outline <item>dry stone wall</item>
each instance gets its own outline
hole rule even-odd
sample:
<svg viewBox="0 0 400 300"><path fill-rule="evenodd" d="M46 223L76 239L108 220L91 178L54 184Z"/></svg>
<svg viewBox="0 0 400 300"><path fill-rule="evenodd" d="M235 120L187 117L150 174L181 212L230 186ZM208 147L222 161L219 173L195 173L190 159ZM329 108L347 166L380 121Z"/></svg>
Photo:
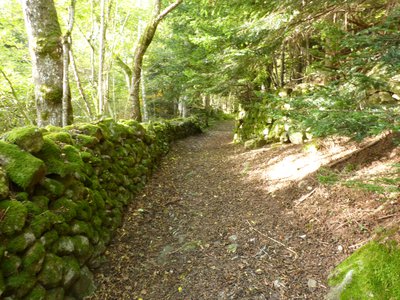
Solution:
<svg viewBox="0 0 400 300"><path fill-rule="evenodd" d="M102 263L102 255L111 239L113 231L121 224L124 207L134 199L135 193L143 187L147 179L160 159L168 150L170 141L201 132L199 122L194 118L149 124L145 127L134 121L116 122L112 120L104 120L94 124L79 124L64 128L48 127L41 129L34 127L17 128L3 135L0 141L0 299L81 299L95 290L91 270Z"/></svg>

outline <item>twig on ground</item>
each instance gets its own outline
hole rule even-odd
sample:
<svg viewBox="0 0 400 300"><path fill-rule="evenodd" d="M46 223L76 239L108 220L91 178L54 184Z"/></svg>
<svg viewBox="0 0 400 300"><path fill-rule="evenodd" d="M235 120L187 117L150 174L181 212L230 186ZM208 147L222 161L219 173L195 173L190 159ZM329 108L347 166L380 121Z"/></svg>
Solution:
<svg viewBox="0 0 400 300"><path fill-rule="evenodd" d="M360 247L367 243L370 239L369 239L362 241L356 244L350 246L347 248L351 248L351 249L355 248L355 249Z"/></svg>
<svg viewBox="0 0 400 300"><path fill-rule="evenodd" d="M287 250L294 254L295 256L295 260L297 259L298 255L295 251L291 249L281 242L265 234L258 230L254 227L251 224L247 219L246 221L247 223L252 230L267 238L272 241L282 246Z"/></svg>
<svg viewBox="0 0 400 300"><path fill-rule="evenodd" d="M294 201L295 205L295 207L297 206L311 196L315 193L316 189L316 188L314 189L309 193L305 195L304 195L298 199L299 200Z"/></svg>
<svg viewBox="0 0 400 300"><path fill-rule="evenodd" d="M378 218L378 220L381 220L390 218L398 216L400 216L399 214L389 214L391 215L386 215Z"/></svg>

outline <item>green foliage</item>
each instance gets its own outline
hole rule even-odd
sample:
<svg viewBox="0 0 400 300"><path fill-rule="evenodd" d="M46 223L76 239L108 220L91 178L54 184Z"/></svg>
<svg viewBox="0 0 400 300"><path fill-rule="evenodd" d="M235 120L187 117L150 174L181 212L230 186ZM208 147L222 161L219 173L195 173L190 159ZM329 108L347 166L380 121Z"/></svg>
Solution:
<svg viewBox="0 0 400 300"><path fill-rule="evenodd" d="M338 173L328 168L322 168L320 169L319 169L317 174L317 178L320 183L325 184L331 185L337 183L340 179Z"/></svg>

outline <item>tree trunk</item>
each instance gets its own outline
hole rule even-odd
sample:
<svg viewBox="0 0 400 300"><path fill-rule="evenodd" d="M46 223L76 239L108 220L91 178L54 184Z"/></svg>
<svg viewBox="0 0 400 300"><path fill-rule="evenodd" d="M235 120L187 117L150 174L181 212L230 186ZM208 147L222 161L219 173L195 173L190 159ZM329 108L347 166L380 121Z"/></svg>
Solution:
<svg viewBox="0 0 400 300"><path fill-rule="evenodd" d="M280 79L280 83L281 87L284 87L285 83L285 43L284 41L282 45L281 60L281 66Z"/></svg>
<svg viewBox="0 0 400 300"><path fill-rule="evenodd" d="M88 117L91 118L93 117L90 105L88 101L82 86L81 79L80 81L79 75L75 62L74 56L71 48L70 51L70 56L71 66L73 70L74 75L77 87L78 90L81 97L84 102L87 114Z"/></svg>
<svg viewBox="0 0 400 300"><path fill-rule="evenodd" d="M67 124L72 124L73 120L71 97L70 87L69 80L69 67L70 59L69 61L70 55L71 43L71 35L74 23L75 8L76 0L71 0L69 11L69 18L66 32L62 39L63 59L63 86L62 109L62 127L69 125Z"/></svg>
<svg viewBox="0 0 400 300"><path fill-rule="evenodd" d="M140 38L134 52L134 59L132 71L132 82L130 90L130 99L132 103L133 107L132 118L140 122L142 121L142 113L141 115L139 96L140 92L141 70L142 70L143 58L148 48L152 41L156 31L159 24L166 16L169 13L179 5L183 0L178 0L173 3L166 8L161 12L161 0L156 0L154 7L153 14L151 19L146 26L143 33Z"/></svg>
<svg viewBox="0 0 400 300"><path fill-rule="evenodd" d="M148 121L148 109L146 93L145 82L144 73L142 70L141 75L141 90L142 94L143 112L143 119L145 122Z"/></svg>
<svg viewBox="0 0 400 300"><path fill-rule="evenodd" d="M61 37L61 31L56 11L53 0L21 0L25 19L29 43L29 48L32 61L33 78L35 87L35 99L37 111L37 124L41 127L48 125L62 126L62 106L63 84L63 65Z"/></svg>
<svg viewBox="0 0 400 300"><path fill-rule="evenodd" d="M101 0L100 5L100 26L99 49L99 57L98 84L98 110L97 114L101 116L103 115L104 111L104 85L103 80L104 76L103 71L104 64L105 42L106 27L105 26L105 1L107 0Z"/></svg>

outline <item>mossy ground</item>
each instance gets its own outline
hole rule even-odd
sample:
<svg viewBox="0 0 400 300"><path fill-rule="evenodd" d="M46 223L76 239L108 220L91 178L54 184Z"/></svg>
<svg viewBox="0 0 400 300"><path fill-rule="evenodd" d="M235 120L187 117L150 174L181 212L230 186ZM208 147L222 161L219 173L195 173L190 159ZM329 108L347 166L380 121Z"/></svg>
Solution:
<svg viewBox="0 0 400 300"><path fill-rule="evenodd" d="M400 299L400 249L396 242L392 242L380 243L373 241L363 247L357 251L340 264L335 269L329 282L331 286L337 286L342 282L348 272L353 271L352 279L344 288L340 295L340 299L378 299L385 300Z"/></svg>

